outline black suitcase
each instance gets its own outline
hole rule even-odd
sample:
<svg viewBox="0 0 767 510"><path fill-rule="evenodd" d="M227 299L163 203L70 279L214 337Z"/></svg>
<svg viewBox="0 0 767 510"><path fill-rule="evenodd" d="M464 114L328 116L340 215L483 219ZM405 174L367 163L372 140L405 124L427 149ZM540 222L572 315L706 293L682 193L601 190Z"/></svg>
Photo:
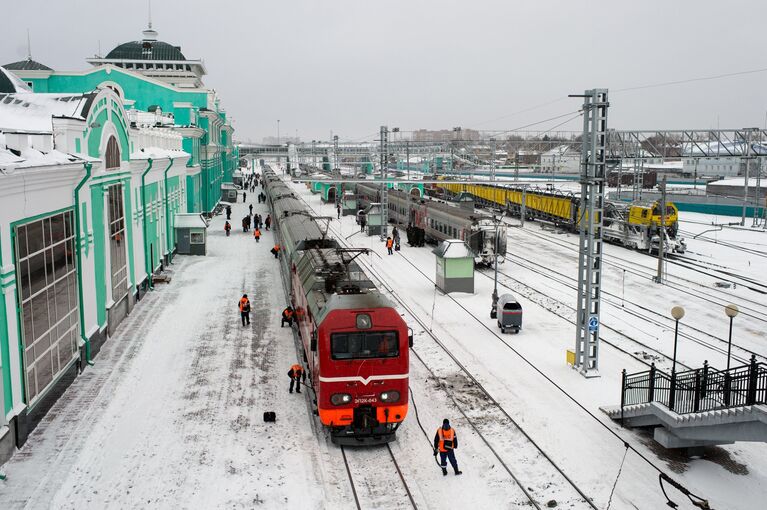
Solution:
<svg viewBox="0 0 767 510"><path fill-rule="evenodd" d="M275 422L276 420L276 413L271 411L267 411L269 412L264 412L263 415L264 422Z"/></svg>

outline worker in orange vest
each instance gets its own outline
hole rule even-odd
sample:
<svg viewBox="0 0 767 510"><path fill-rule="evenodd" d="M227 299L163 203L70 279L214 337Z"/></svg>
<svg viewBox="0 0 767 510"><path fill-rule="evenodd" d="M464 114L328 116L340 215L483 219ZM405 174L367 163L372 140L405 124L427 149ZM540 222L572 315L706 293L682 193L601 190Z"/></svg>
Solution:
<svg viewBox="0 0 767 510"><path fill-rule="evenodd" d="M434 457L439 453L440 457L440 465L442 469L443 476L447 476L447 464L446 460L449 459L456 475L462 474L458 467L454 452L458 445L457 436L455 432L451 427L448 419L444 419L442 427L439 428L434 438Z"/></svg>
<svg viewBox="0 0 767 510"><path fill-rule="evenodd" d="M260 241L261 233L260 229L259 228L255 228L254 233L254 237L257 243L258 242Z"/></svg>
<svg viewBox="0 0 767 510"><path fill-rule="evenodd" d="M393 254L393 247L394 243L392 238L391 237L387 237L386 243L386 247L388 251L388 254L391 255Z"/></svg>
<svg viewBox="0 0 767 510"><path fill-rule="evenodd" d="M250 302L248 298L247 294L243 294L242 298L240 298L238 305L239 310L241 314L242 325L243 327L250 324L250 319L249 317L251 306Z"/></svg>
<svg viewBox="0 0 767 510"><path fill-rule="evenodd" d="M294 382L295 383L296 389L296 393L301 393L300 388L302 378L305 383L306 376L301 365L296 363L297 364L292 365L288 373L291 381L289 389L289 393L293 393Z"/></svg>
<svg viewBox="0 0 767 510"><path fill-rule="evenodd" d="M282 311L281 326L282 328L287 321L288 326L291 327L294 319L294 311L292 306L288 306Z"/></svg>
<svg viewBox="0 0 767 510"><path fill-rule="evenodd" d="M279 244L275 244L271 251L271 252L277 260L278 257L279 259L280 246Z"/></svg>

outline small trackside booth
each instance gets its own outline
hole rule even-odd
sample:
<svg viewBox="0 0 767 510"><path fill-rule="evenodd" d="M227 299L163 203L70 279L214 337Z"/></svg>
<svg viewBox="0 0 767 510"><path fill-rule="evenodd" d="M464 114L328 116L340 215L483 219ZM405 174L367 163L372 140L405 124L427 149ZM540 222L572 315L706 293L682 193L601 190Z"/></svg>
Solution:
<svg viewBox="0 0 767 510"><path fill-rule="evenodd" d="M384 226L381 221L382 219L382 209L380 203L371 203L364 211L364 215L366 222L366 230L367 235L380 235Z"/></svg>
<svg viewBox="0 0 767 510"><path fill-rule="evenodd" d="M175 225L177 244L177 252L180 254L206 256L207 228L207 224L198 213L178 213L175 217Z"/></svg>
<svg viewBox="0 0 767 510"><path fill-rule="evenodd" d="M235 170L232 174L232 180L234 185L237 186L242 187L244 183L244 175L242 171L240 170Z"/></svg>
<svg viewBox="0 0 767 510"><path fill-rule="evenodd" d="M357 213L357 196L353 191L349 190L344 190L341 203L342 207L342 215L353 215Z"/></svg>
<svg viewBox="0 0 767 510"><path fill-rule="evenodd" d="M233 183L221 183L221 202L235 203L237 202L238 190Z"/></svg>
<svg viewBox="0 0 767 510"><path fill-rule="evenodd" d="M474 293L474 255L463 240L449 239L442 242L433 252L436 256L436 286L445 293L458 292Z"/></svg>
<svg viewBox="0 0 767 510"><path fill-rule="evenodd" d="M510 294L505 294L499 297L497 305L497 317L498 325L502 333L509 331L519 332L522 327L522 308L519 302Z"/></svg>

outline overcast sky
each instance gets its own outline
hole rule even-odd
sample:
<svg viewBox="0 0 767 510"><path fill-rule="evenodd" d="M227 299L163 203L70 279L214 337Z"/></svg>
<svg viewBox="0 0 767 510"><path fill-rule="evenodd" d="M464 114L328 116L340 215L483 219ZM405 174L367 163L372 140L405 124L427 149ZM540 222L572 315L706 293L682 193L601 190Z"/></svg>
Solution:
<svg viewBox="0 0 767 510"><path fill-rule="evenodd" d="M577 110L581 100L561 98L588 88L605 87L611 89L608 127L620 129L691 128L764 126L767 110L767 72L654 88L619 92L630 87L767 68L764 37L767 6L765 1L656 0L626 1L550 0L546 1L490 0L153 0L153 22L162 40L180 46L187 58L204 60L209 74L204 79L206 85L217 90L234 123L236 139L260 141L263 136L276 135L278 118L282 135L328 139L331 130L343 139L373 139L381 124L405 129L462 127L489 130L512 129ZM121 42L138 39L147 21L147 0L26 0L23 9L3 9L0 64L26 57L26 28L31 29L33 58L57 70L81 70L89 67L84 59L96 53L100 44L104 54ZM548 129L569 117L565 117L529 128ZM581 130L580 119L560 127Z"/></svg>

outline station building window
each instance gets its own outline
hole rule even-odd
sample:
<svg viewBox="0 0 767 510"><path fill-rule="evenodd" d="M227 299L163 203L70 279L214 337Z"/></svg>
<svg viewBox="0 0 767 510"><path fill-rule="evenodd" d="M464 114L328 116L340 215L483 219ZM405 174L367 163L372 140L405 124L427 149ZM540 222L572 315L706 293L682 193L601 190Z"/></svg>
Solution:
<svg viewBox="0 0 767 510"><path fill-rule="evenodd" d="M127 259L125 245L125 223L123 197L123 184L115 184L108 187L108 204L110 259L110 263L112 282L112 298L115 303L119 302L128 292L127 279L128 275L127 270Z"/></svg>
<svg viewBox="0 0 767 510"><path fill-rule="evenodd" d="M27 403L31 404L45 391L76 356L78 331L78 306L73 216L72 211L66 211L15 227L15 248L21 328L24 350L25 379Z"/></svg>

